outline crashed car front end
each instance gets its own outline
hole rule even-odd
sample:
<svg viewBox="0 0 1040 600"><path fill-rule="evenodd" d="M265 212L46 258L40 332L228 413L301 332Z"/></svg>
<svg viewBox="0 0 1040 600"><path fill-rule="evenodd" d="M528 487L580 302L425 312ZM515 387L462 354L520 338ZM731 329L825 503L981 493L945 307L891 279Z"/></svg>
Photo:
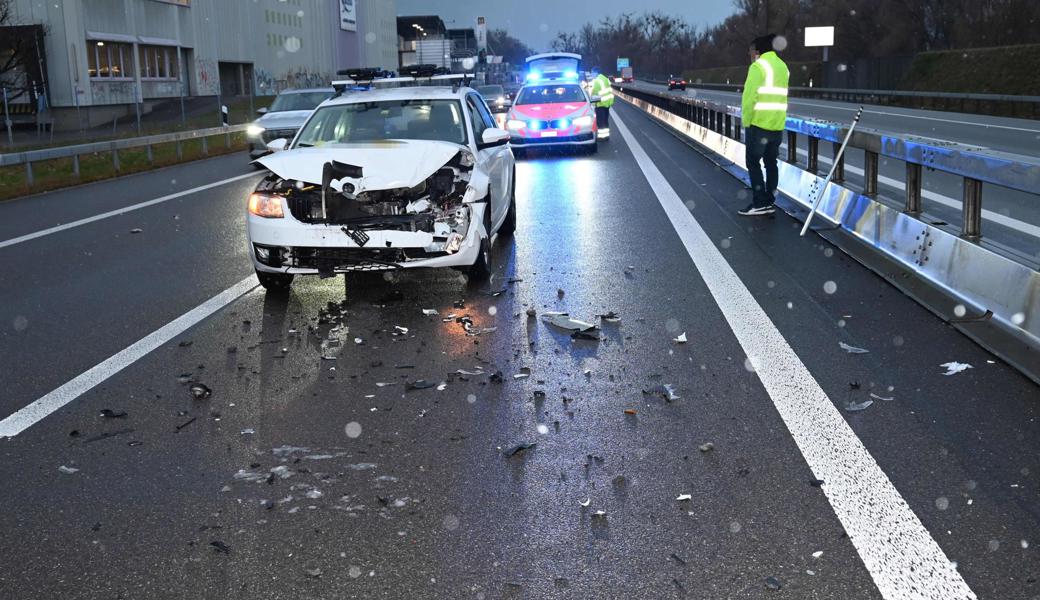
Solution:
<svg viewBox="0 0 1040 600"><path fill-rule="evenodd" d="M479 252L488 181L487 174L475 168L473 155L467 149L459 148L452 158L414 185L398 186L370 185L370 178L361 171L323 182L313 175L299 180L274 171L260 182L249 201L248 227L251 253L257 270L271 273L332 275L336 273L426 267L463 267L473 264ZM352 165L329 160L325 169L345 168L348 173Z"/></svg>

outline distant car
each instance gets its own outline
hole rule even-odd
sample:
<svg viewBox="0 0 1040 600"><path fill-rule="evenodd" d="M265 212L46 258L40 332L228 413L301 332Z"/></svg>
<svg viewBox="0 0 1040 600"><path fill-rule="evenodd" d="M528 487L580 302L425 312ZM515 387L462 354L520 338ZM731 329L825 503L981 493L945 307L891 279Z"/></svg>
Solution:
<svg viewBox="0 0 1040 600"><path fill-rule="evenodd" d="M484 86L479 86L475 89L483 98L493 113L503 113L508 111L512 103L507 95L505 88L500 85L486 85Z"/></svg>
<svg viewBox="0 0 1040 600"><path fill-rule="evenodd" d="M472 279L485 279L490 275L492 244L496 234L510 235L516 226L514 159L508 145L509 133L497 127L482 97L464 85L439 85L433 79L431 85L352 92L322 102L294 138L273 140L270 145L274 153L256 161L270 171L249 197L247 223L249 250L260 284L268 290L288 290L295 276L366 272L448 267L466 271Z"/></svg>
<svg viewBox="0 0 1040 600"><path fill-rule="evenodd" d="M279 138L292 139L312 113L313 109L333 95L334 90L330 88L320 88L285 90L278 95L269 108L261 108L256 112L262 116L247 127L246 135L251 160L269 153L266 143Z"/></svg>
<svg viewBox="0 0 1040 600"><path fill-rule="evenodd" d="M681 90L685 91L687 86L687 80L673 76L669 78L668 87L668 91L677 90Z"/></svg>
<svg viewBox="0 0 1040 600"><path fill-rule="evenodd" d="M576 81L561 80L557 81L544 81L537 84L524 86L520 91L507 117L506 127L512 136L511 145L515 154L521 157L527 148L546 146L582 146L592 153L597 152L597 127L594 108L590 97Z"/></svg>

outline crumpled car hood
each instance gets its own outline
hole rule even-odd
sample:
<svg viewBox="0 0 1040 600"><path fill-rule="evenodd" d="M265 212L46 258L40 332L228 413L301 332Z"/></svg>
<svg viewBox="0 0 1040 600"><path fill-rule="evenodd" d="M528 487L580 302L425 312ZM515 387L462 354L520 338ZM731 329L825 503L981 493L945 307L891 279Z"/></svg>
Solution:
<svg viewBox="0 0 1040 600"><path fill-rule="evenodd" d="M363 174L361 188L368 190L411 188L422 182L443 166L465 147L448 142L417 140L388 140L375 142L348 144L327 144L320 147L299 148L271 154L256 161L283 179L301 181L311 184L321 184L324 164L335 161L361 167Z"/></svg>
<svg viewBox="0 0 1040 600"><path fill-rule="evenodd" d="M282 111L265 114L255 121L256 124L267 129L298 129L304 124L313 111L311 110L300 110L296 111Z"/></svg>

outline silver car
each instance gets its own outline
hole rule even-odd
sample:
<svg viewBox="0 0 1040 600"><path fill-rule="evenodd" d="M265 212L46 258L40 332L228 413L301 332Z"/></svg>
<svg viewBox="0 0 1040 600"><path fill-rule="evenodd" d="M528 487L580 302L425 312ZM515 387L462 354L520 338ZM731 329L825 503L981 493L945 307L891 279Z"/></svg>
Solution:
<svg viewBox="0 0 1040 600"><path fill-rule="evenodd" d="M247 138L251 160L270 153L265 144L273 140L283 138L291 140L299 129L306 121L315 107L332 96L334 92L333 88L289 89L280 93L269 108L262 108L257 111L261 116L247 128Z"/></svg>

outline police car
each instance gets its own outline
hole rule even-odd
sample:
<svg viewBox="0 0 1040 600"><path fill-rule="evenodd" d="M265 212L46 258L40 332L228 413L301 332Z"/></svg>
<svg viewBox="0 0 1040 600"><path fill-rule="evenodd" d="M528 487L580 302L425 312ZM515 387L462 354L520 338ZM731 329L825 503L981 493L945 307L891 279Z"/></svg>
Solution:
<svg viewBox="0 0 1040 600"><path fill-rule="evenodd" d="M379 80L380 89L342 94L353 82L334 82L337 95L318 106L293 139L274 139L268 146L273 153L256 161L270 172L248 198L247 227L250 253L260 282L267 289L286 290L296 275L328 276L370 271L395 271L424 267L451 267L466 271L471 278L484 279L490 274L492 243L497 234L511 234L516 226L514 157L508 145L510 133L497 127L485 101L460 77L432 77L422 66L412 69L411 77ZM348 74L355 82L365 78L364 70Z"/></svg>
<svg viewBox="0 0 1040 600"><path fill-rule="evenodd" d="M511 145L515 154L521 157L528 148L551 146L576 146L584 148L593 153L597 151L597 128L594 104L599 98L589 96L579 79L580 55L567 53L550 53L532 56L527 59L528 71L525 84L518 93L507 115L506 127L512 137Z"/></svg>

